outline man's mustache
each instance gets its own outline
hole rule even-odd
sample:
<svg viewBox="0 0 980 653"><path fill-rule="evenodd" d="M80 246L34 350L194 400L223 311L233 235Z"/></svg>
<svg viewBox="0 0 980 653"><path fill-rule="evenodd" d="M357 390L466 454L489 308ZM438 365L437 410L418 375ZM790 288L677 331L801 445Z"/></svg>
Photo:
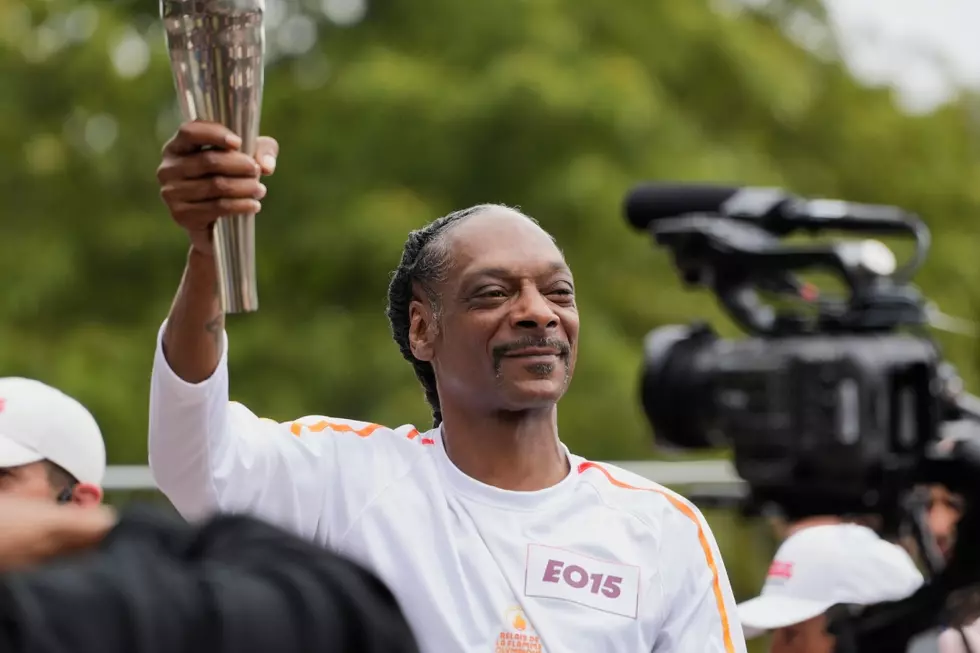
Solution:
<svg viewBox="0 0 980 653"><path fill-rule="evenodd" d="M549 338L538 338L528 336L500 345L493 348L492 352L495 363L498 365L502 358L513 352L529 348L547 348L556 350L562 358L567 358L570 354L570 347L569 343L562 339L553 337Z"/></svg>

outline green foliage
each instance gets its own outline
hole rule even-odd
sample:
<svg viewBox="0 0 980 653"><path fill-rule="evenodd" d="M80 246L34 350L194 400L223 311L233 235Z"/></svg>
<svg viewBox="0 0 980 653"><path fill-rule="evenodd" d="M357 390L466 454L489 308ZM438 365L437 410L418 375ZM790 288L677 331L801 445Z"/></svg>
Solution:
<svg viewBox="0 0 980 653"><path fill-rule="evenodd" d="M667 2L391 0L372 4L363 23L337 26L298 2L279 1L279 10L316 19L319 39L310 51L269 61L263 131L280 139L282 153L258 227L261 310L230 319L233 396L263 415L283 420L314 412L383 422L428 424L428 411L412 373L391 342L383 315L386 284L408 230L453 209L486 201L518 205L556 235L577 275L583 326L580 369L561 411L562 438L578 453L600 459L650 457L652 439L636 400L642 338L651 327L702 317L735 334L708 295L682 289L665 255L623 224L621 198L633 182L649 178L717 180L784 185L801 193L904 205L926 216L934 234L933 254L919 279L924 290L949 312L968 316L973 310L978 164L967 105L955 104L923 118L902 115L887 90L861 88L833 57L809 52L787 38L780 26L802 18L821 24L816 2L772 2L756 13L701 1ZM0 4L0 152L0 192L6 203L0 230L0 274L7 282L0 299L0 371L42 378L81 398L103 423L113 463L143 463L148 379L155 335L178 282L187 244L158 201L154 175L161 144L175 125L174 94L161 31L149 2L120 2L82 5L66 0L7 0ZM977 381L972 340L943 336L948 353L971 385ZM742 540L724 531L721 538L741 594L755 584L736 562L766 555L731 549ZM113 57L139 72L138 36L151 46L143 73L122 77L112 65Z"/></svg>

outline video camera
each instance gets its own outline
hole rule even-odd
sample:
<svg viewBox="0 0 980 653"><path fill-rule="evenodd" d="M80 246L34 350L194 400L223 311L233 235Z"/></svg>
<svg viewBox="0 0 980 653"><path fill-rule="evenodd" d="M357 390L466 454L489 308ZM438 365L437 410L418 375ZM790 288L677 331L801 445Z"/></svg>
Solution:
<svg viewBox="0 0 980 653"><path fill-rule="evenodd" d="M739 340L722 340L708 324L663 326L647 335L641 388L643 408L659 442L687 450L731 445L736 470L748 486L751 506L777 505L790 520L812 515L875 514L882 518L885 530L894 533L910 519L910 492L917 484L942 483L966 496L970 505L960 525L956 550L946 569L934 556L932 580L910 599L870 610L856 622L856 642L874 643L868 650L901 650L911 636L935 624L946 596L954 589L980 581L980 525L974 505L980 494L980 400L963 392L962 383L929 334L929 303L910 282L929 250L929 230L917 216L894 207L798 198L778 189L675 184L637 186L625 201L625 213L632 226L649 232L658 246L668 249L685 285L710 289L733 321L750 336ZM796 233L815 235L828 231L912 237L916 254L900 269L890 249L876 240L826 242L782 240ZM841 281L845 292L828 295L798 275L812 272L829 273ZM789 306L780 308L764 300L770 297ZM956 426L958 436L943 439Z"/></svg>

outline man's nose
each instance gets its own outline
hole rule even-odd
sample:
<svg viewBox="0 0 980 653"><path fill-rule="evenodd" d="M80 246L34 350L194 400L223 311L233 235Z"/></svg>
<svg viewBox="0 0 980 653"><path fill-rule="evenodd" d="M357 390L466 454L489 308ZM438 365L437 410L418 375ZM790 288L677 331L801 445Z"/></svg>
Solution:
<svg viewBox="0 0 980 653"><path fill-rule="evenodd" d="M521 294L512 314L513 325L520 329L544 329L549 330L558 326L559 319L551 304L536 287L526 287L521 290Z"/></svg>

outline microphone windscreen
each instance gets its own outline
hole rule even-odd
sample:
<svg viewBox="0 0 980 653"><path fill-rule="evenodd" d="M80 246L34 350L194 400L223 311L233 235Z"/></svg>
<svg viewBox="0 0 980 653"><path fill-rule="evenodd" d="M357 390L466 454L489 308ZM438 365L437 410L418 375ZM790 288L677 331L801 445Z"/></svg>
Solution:
<svg viewBox="0 0 980 653"><path fill-rule="evenodd" d="M739 189L735 187L709 184L657 183L638 185L628 195L624 204L624 211L628 222L637 229L645 229L654 221L686 214L703 212L707 213L718 212L726 201L732 197Z"/></svg>

